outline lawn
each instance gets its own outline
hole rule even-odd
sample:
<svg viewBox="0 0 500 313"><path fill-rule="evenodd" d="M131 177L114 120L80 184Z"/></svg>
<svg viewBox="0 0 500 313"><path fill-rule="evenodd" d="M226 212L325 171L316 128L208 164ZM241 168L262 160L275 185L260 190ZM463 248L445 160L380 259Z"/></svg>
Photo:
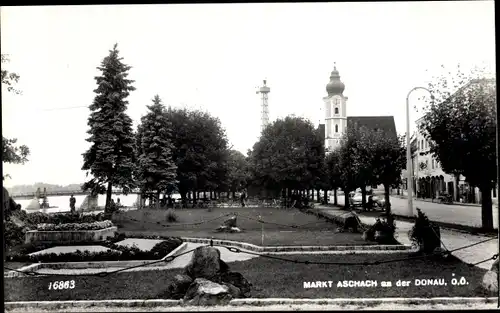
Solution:
<svg viewBox="0 0 500 313"><path fill-rule="evenodd" d="M140 210L124 212L113 216L113 222L119 226L119 232L131 237L135 234L154 235L163 235L183 237L196 237L221 239L238 241L261 245L262 235L262 228L264 233L264 246L311 245L372 245L377 243L364 241L359 233L336 233L337 225L312 215L303 213L296 209L258 208L240 208L215 208L211 213L206 209L180 209L174 211L178 218L177 222L166 222L166 210ZM214 231L227 217L220 216L234 212L241 215L237 217L237 226L244 232L240 233L219 233ZM259 215L265 221L264 225L258 222ZM181 225L194 223L201 223L196 225ZM293 225L301 225L297 228L289 227ZM145 224L140 222L144 218ZM246 219L243 215L250 217Z"/></svg>
<svg viewBox="0 0 500 313"><path fill-rule="evenodd" d="M471 297L494 296L481 289L480 284L485 270L475 267L469 267L458 259L452 258L446 261L416 259L368 266L299 264L260 257L253 259L229 264L231 270L242 273L253 285L252 298L344 298L419 297ZM107 277L85 276L50 276L11 278L4 278L5 301L79 300L130 299L149 299L162 298L166 288L174 276L182 271L180 268L160 271L122 272ZM407 254L398 255L315 255L285 256L283 257L314 262L351 262L380 261L403 257ZM337 287L337 282L345 280L378 280L378 287L363 287L343 288ZM445 279L447 286L414 286L414 280L419 278ZM49 282L75 280L75 288L63 290L48 290ZM326 288L304 288L304 281L332 281L334 286ZM464 277L469 283L461 286L453 286L450 282L453 277ZM397 280L406 280L411 281L410 287L396 287ZM393 287L381 287L381 281L392 281Z"/></svg>

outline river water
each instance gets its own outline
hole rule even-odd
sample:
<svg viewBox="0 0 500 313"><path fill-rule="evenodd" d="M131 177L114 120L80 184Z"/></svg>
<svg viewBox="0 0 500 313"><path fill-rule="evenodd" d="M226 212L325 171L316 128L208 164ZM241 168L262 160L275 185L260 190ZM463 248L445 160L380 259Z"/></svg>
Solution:
<svg viewBox="0 0 500 313"><path fill-rule="evenodd" d="M39 209L40 212L48 213L65 212L69 212L70 210L69 202L70 196L51 196L47 197L50 208L46 209ZM137 198L137 194L131 194L127 195L119 194L119 195L113 193L112 198L116 203L119 198L120 202L123 206L132 207L136 205ZM26 208L32 200L30 199L14 199L15 202L21 205L21 209L26 210ZM75 207L78 210L82 204L86 196L87 195L75 195L76 203ZM106 195L98 195L98 207L104 207L106 200ZM172 197L173 199L180 198L180 195L174 194ZM27 212L34 212L32 209ZM148 205L148 201L146 201L146 205Z"/></svg>

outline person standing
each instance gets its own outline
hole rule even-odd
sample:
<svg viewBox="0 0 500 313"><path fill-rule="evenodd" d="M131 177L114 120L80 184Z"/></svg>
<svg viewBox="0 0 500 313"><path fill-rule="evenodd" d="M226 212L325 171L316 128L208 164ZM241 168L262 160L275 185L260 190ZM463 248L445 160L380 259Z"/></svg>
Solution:
<svg viewBox="0 0 500 313"><path fill-rule="evenodd" d="M246 191L244 188L241 193L241 194L240 198L242 207L245 207Z"/></svg>
<svg viewBox="0 0 500 313"><path fill-rule="evenodd" d="M73 194L72 194L70 198L70 208L72 213L75 212L76 199L75 198Z"/></svg>

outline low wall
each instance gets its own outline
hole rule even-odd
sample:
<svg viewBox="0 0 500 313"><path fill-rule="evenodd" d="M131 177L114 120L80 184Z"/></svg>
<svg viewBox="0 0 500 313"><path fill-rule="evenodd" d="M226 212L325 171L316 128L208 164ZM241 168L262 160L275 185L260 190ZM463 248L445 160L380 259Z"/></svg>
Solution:
<svg viewBox="0 0 500 313"><path fill-rule="evenodd" d="M39 231L35 230L27 232L25 238L25 243L52 243L50 242L65 243L92 242L93 241L97 242L106 240L107 237L113 237L117 230L116 226L111 227L99 230L84 230L78 231L74 230L70 231Z"/></svg>

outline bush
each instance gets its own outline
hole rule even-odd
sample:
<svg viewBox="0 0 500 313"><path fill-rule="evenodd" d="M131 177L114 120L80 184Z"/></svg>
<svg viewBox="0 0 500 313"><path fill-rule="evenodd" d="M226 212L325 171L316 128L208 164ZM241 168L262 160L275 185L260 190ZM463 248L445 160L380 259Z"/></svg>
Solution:
<svg viewBox="0 0 500 313"><path fill-rule="evenodd" d="M383 218L377 218L376 223L367 230L364 235L366 240L375 241L381 244L394 244L397 242L394 236L396 229L394 214L390 214L386 216L385 215L381 216Z"/></svg>
<svg viewBox="0 0 500 313"><path fill-rule="evenodd" d="M10 221L6 221L4 224L5 229L4 232L5 247L10 248L23 243L25 238L25 232L26 230L22 227L17 226L14 222Z"/></svg>
<svg viewBox="0 0 500 313"><path fill-rule="evenodd" d="M168 209L166 212L166 221L169 222L176 222L178 221L178 217L175 213L173 209Z"/></svg>
<svg viewBox="0 0 500 313"><path fill-rule="evenodd" d="M410 240L415 244L419 246L422 252L427 253L433 253L435 249L441 247L440 232L439 227L433 224L423 212L417 207L417 214L415 224L412 228L409 233Z"/></svg>

